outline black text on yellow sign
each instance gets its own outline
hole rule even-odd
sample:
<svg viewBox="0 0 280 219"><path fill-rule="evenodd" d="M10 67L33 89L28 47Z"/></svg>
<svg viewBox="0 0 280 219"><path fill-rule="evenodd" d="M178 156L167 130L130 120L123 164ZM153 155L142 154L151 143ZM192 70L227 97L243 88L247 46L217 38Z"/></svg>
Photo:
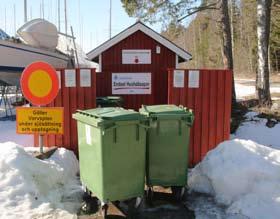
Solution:
<svg viewBox="0 0 280 219"><path fill-rule="evenodd" d="M17 132L19 134L63 134L63 108L61 107L39 107L18 107L16 110Z"/></svg>

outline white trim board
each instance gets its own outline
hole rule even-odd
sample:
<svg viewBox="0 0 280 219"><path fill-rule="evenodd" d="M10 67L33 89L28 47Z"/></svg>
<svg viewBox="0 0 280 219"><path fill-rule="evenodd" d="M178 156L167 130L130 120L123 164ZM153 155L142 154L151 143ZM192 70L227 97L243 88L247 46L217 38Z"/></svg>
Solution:
<svg viewBox="0 0 280 219"><path fill-rule="evenodd" d="M98 47L87 53L88 58L91 60L97 57L105 51L121 41L134 33L139 30L149 36L153 39L172 51L178 55L178 56L187 61L191 59L193 59L192 58L191 54L176 45L159 34L142 23L138 21L136 23L120 33L111 39L102 44Z"/></svg>

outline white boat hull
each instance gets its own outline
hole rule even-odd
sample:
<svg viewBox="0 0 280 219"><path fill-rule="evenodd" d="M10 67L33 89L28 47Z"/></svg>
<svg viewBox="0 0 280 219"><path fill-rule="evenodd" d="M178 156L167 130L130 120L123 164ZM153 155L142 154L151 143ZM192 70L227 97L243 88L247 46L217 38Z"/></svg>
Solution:
<svg viewBox="0 0 280 219"><path fill-rule="evenodd" d="M69 57L58 53L36 48L26 45L20 43L16 43L5 40L0 40L0 80L10 84L15 84L14 80L15 81L19 81L20 74L25 67L33 62L38 61L43 61L48 63L55 68L64 68L71 67Z"/></svg>

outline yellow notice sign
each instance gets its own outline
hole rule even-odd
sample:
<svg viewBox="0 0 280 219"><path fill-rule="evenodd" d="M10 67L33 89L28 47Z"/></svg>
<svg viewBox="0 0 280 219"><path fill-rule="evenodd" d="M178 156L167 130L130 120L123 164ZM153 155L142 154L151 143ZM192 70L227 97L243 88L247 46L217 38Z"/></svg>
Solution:
<svg viewBox="0 0 280 219"><path fill-rule="evenodd" d="M46 107L42 108L36 107L17 107L16 110L17 133L20 134L63 134L63 108L61 107Z"/></svg>

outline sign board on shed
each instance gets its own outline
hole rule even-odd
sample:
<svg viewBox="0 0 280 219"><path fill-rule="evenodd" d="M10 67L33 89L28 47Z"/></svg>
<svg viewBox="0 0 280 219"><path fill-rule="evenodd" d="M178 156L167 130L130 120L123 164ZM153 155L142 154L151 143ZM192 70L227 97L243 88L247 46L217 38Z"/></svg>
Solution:
<svg viewBox="0 0 280 219"><path fill-rule="evenodd" d="M190 70L189 73L188 87L191 88L199 88L199 70Z"/></svg>
<svg viewBox="0 0 280 219"><path fill-rule="evenodd" d="M75 69L66 69L65 72L65 87L76 87L76 73Z"/></svg>
<svg viewBox="0 0 280 219"><path fill-rule="evenodd" d="M151 73L112 73L112 94L151 94Z"/></svg>
<svg viewBox="0 0 280 219"><path fill-rule="evenodd" d="M90 87L91 85L91 70L89 69L80 69L80 86L83 87Z"/></svg>
<svg viewBox="0 0 280 219"><path fill-rule="evenodd" d="M177 88L184 88L185 74L184 70L174 70L173 81L173 86Z"/></svg>
<svg viewBox="0 0 280 219"><path fill-rule="evenodd" d="M122 64L151 64L151 50L122 50Z"/></svg>
<svg viewBox="0 0 280 219"><path fill-rule="evenodd" d="M16 110L17 127L16 128L18 134L63 134L63 108L61 107L17 107Z"/></svg>

